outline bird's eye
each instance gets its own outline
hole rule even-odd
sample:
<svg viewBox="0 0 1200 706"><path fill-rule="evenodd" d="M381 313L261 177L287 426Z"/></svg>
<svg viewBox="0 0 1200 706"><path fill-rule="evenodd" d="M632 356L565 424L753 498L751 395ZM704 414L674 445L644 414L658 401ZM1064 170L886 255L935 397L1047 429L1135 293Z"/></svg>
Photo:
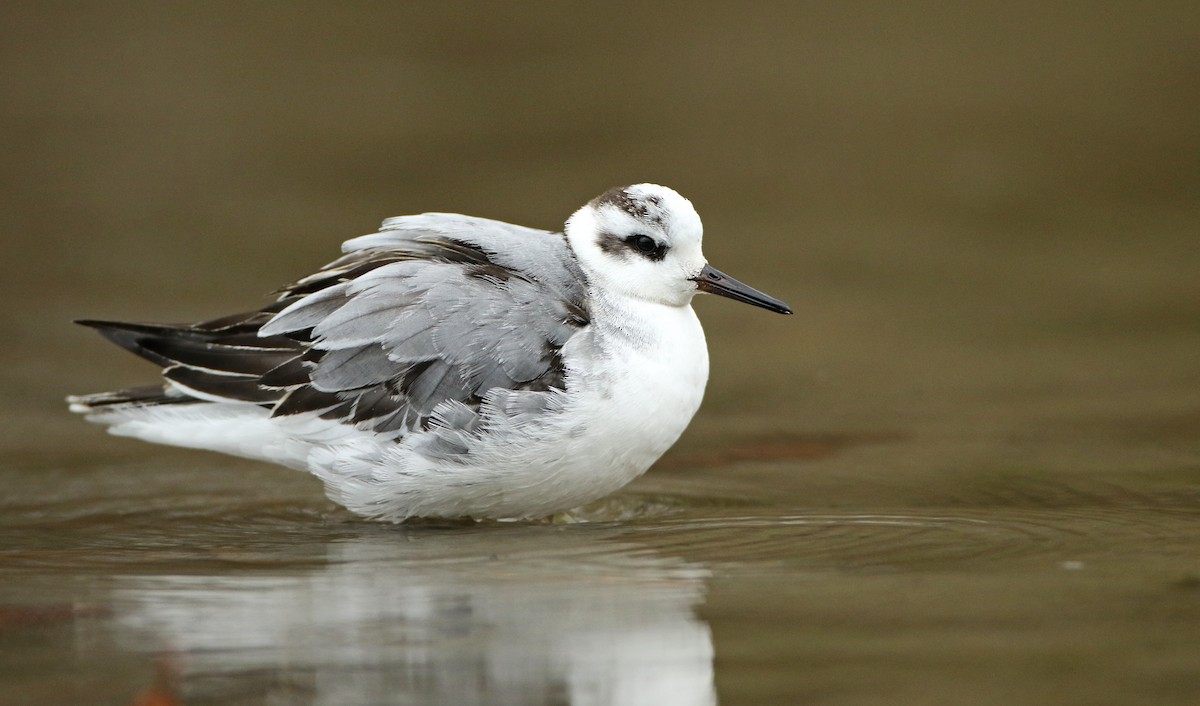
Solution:
<svg viewBox="0 0 1200 706"><path fill-rule="evenodd" d="M640 255L652 261L658 261L664 258L669 246L659 244L650 236L643 234L634 234L626 237L620 241L623 245L634 251Z"/></svg>
<svg viewBox="0 0 1200 706"><path fill-rule="evenodd" d="M651 237L644 235L631 236L630 240L635 247L640 251L644 253L649 253L654 251L657 247L656 243Z"/></svg>

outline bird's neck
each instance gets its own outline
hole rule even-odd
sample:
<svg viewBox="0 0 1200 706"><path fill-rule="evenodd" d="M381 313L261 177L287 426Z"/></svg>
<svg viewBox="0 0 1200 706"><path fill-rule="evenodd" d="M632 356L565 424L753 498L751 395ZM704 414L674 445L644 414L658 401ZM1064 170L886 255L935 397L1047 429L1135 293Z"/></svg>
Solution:
<svg viewBox="0 0 1200 706"><path fill-rule="evenodd" d="M607 345L647 354L654 350L679 346L704 346L703 334L691 305L676 306L654 302L608 291L592 291L591 296L591 318L597 336Z"/></svg>

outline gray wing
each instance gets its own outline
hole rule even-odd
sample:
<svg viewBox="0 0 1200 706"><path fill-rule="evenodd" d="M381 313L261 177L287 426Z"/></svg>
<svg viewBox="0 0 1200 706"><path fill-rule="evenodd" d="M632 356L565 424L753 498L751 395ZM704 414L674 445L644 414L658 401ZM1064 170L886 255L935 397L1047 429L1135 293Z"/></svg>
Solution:
<svg viewBox="0 0 1200 706"><path fill-rule="evenodd" d="M347 241L342 258L283 292L283 299L300 296L259 329L260 337L293 336L307 343L307 352L263 377L262 384L286 384L290 389L274 410L276 416L314 410L382 432L402 432L427 426L434 411L449 401L476 411L483 397L492 389L542 391L563 387L565 373L559 350L588 320L583 279L561 235L457 214L425 214L387 220L379 233ZM465 409L456 416L466 421Z"/></svg>
<svg viewBox="0 0 1200 706"><path fill-rule="evenodd" d="M262 310L186 327L156 327L160 341L139 340L139 345L154 352L169 380L205 399L236 399L269 406L276 417L316 411L324 417L399 436L435 422L440 426L472 431L484 396L502 391L544 392L565 387L561 347L588 322L584 280L562 235L457 214L425 214L387 220L380 232L345 242L344 256L282 290L278 301Z"/></svg>
<svg viewBox="0 0 1200 706"><path fill-rule="evenodd" d="M410 243L431 239L456 242L483 252L490 262L533 279L565 299L583 303L585 294L585 281L562 234L520 226L496 220L448 213L427 213L419 215L390 218L384 221L380 232L350 240L343 244L343 251L348 253L368 249L404 248Z"/></svg>

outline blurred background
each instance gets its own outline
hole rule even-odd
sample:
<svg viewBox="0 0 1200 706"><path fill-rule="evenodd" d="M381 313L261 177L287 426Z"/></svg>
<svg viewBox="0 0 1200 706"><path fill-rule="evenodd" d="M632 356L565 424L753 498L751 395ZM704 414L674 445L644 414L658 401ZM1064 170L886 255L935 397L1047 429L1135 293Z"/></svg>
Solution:
<svg viewBox="0 0 1200 706"><path fill-rule="evenodd" d="M754 415L771 430L834 430L856 424L902 426L925 414L978 424L1022 400L1055 408L1120 400L1108 413L1130 418L1184 415L1196 430L1200 288L1196 227L1200 201L1200 14L1191 3L1012 4L770 3L754 7L645 5L284 3L7 3L0 10L3 234L10 265L4 279L4 451L44 454L44 428L95 451L98 437L61 414L62 394L143 380L152 371L68 322L76 317L188 321L260 305L272 289L333 258L341 240L370 231L386 216L444 209L556 229L571 211L611 185L651 180L673 186L693 200L707 225L706 253L715 265L794 304L798 315L786 321L708 299L699 303L715 356L707 415Z"/></svg>
<svg viewBox="0 0 1200 706"><path fill-rule="evenodd" d="M22 411L60 419L60 394L149 372L67 321L80 317L187 321L261 304L270 290L332 258L342 239L372 231L384 216L445 209L556 229L570 212L611 185L656 180L691 197L706 222L708 258L718 266L795 304L799 316L785 321L709 300L699 303L715 349L711 407L787 408L786 427L823 428L872 406L905 416L937 406L939 396L979 393L979 402L1019 390L1094 395L1098 386L1150 414L1141 395L1164 394L1196 382L1200 303L1196 226L1200 200L1200 48L1197 12L1190 3L1061 5L776 3L754 8L604 4L590 7L348 3L54 4L13 2L3 7L3 230L11 265L5 278L5 389ZM5 445L37 441L20 432Z"/></svg>
<svg viewBox="0 0 1200 706"><path fill-rule="evenodd" d="M674 187L694 202L706 225L706 254L713 265L792 304L797 315L786 319L710 297L696 301L714 359L706 404L684 438L638 488L726 497L771 498L792 508L902 512L920 508L1074 508L1081 551L1109 537L1082 508L1121 508L1129 558L1177 546L1156 569L1112 571L1149 577L1136 590L1190 585L1186 606L1171 603L1151 644L1171 646L1165 662L1113 670L1132 633L1113 630L1106 669L1133 693L1149 682L1173 684L1160 698L1196 696L1196 637L1168 628L1195 618L1199 567L1185 548L1196 538L1200 445L1200 6L1193 2L725 3L52 3L11 1L0 4L0 225L8 267L0 281L5 344L0 352L0 452L9 495L36 509L78 469L102 467L140 483L157 467L194 464L197 454L115 440L65 413L62 396L148 382L154 370L69 322L76 317L189 322L261 305L270 291L333 258L342 240L372 231L385 216L449 210L557 230L571 212L610 186L650 180ZM723 645L737 644L738 609L758 590L717 582L709 601L722 697L755 693L751 670L721 669ZM307 478L234 460L204 458L204 463L238 474L320 495ZM713 557L682 542L671 550L701 564ZM818 555L823 566L843 566L837 552ZM788 557L797 545L776 545L767 555ZM985 602L1009 588L979 592Z"/></svg>

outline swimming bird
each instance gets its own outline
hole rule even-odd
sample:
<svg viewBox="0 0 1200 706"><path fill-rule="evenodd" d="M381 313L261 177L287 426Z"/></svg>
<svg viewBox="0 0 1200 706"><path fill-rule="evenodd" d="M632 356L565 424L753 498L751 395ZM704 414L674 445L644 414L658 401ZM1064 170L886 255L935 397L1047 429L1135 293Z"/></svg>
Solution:
<svg viewBox="0 0 1200 706"><path fill-rule="evenodd" d="M69 398L70 408L118 435L267 461L311 472L323 482L329 498L366 518L399 521L409 518L542 518L602 498L641 475L678 439L700 405L710 368L704 335L690 302L697 293L712 293L789 315L789 306L710 267L702 252L702 223L691 202L664 185L638 184L608 190L572 214L561 234L460 214L431 213L387 219L378 232L345 241L341 258L279 290L276 301L260 309L188 325L165 325L82 320L110 340L161 367L161 384Z"/></svg>

